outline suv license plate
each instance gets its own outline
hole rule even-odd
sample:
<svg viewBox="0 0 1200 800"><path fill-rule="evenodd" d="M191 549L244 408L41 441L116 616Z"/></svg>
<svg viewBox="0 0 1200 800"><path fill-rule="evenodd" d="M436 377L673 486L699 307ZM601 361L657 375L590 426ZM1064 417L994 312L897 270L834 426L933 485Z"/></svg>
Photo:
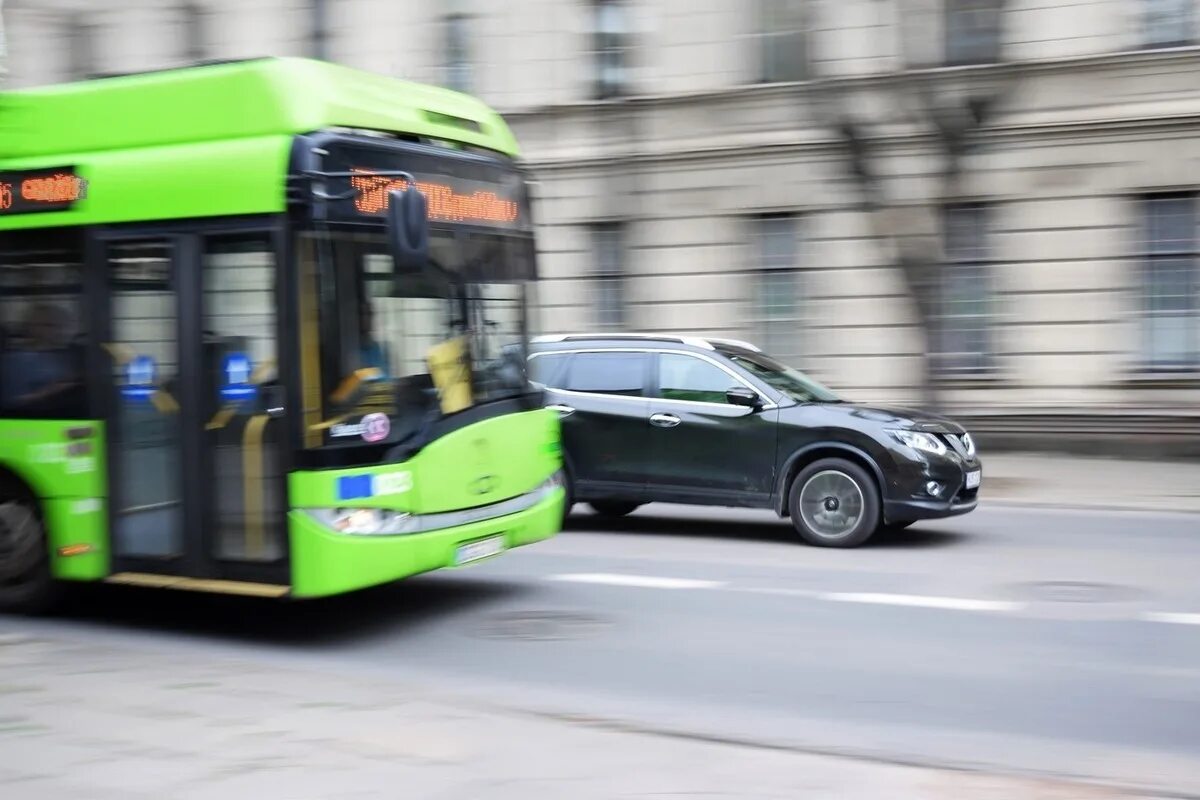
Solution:
<svg viewBox="0 0 1200 800"><path fill-rule="evenodd" d="M456 549L455 564L461 565L487 558L501 553L505 548L505 541L503 536L494 536L485 539L461 545Z"/></svg>
<svg viewBox="0 0 1200 800"><path fill-rule="evenodd" d="M979 487L981 479L981 470L975 470L967 473L965 483L965 489L973 489Z"/></svg>

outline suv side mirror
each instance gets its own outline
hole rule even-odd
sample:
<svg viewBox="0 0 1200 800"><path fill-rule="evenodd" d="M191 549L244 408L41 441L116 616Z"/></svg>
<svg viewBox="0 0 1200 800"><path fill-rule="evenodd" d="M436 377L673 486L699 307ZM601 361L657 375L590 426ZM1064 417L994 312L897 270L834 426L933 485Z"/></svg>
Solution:
<svg viewBox="0 0 1200 800"><path fill-rule="evenodd" d="M393 261L394 274L398 276L425 271L429 256L429 233L427 200L411 181L405 190L391 190L388 194L387 217L387 231L389 247Z"/></svg>
<svg viewBox="0 0 1200 800"><path fill-rule="evenodd" d="M728 403L739 406L752 408L756 409L762 406L762 399L758 393L748 388L739 386L728 389L726 393L726 399Z"/></svg>

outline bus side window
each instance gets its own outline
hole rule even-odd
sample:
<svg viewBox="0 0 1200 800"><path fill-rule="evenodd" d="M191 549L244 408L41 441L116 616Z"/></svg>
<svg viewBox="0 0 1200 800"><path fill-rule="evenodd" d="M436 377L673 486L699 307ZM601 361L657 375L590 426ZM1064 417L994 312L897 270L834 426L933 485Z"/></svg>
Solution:
<svg viewBox="0 0 1200 800"><path fill-rule="evenodd" d="M7 416L29 418L86 418L89 414L85 377L86 331L81 329L81 277L82 245L75 230L48 237L45 233L7 234L0 250L0 328L0 412Z"/></svg>

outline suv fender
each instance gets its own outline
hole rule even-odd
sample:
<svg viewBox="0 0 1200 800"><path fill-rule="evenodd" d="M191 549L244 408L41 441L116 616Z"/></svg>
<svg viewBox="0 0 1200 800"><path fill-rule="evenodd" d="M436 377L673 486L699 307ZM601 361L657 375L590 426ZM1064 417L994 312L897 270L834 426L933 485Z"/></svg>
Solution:
<svg viewBox="0 0 1200 800"><path fill-rule="evenodd" d="M881 501L886 500L887 494L887 484L882 470L874 458L861 448L839 441L820 441L805 446L793 452L783 464L775 485L772 506L778 515L782 517L787 515L787 499L791 482L799 472L801 463L810 461L817 457L836 456L841 455L864 465L875 478L879 487Z"/></svg>

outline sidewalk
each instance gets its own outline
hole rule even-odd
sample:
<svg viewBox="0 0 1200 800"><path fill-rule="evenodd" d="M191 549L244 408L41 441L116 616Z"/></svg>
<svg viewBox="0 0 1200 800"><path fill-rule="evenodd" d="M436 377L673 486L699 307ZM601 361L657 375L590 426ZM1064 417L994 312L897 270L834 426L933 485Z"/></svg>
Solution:
<svg viewBox="0 0 1200 800"><path fill-rule="evenodd" d="M1043 506L1067 506L1166 511L1200 512L1200 463L1172 462L1157 462L1020 453L983 453L982 504L1001 503Z"/></svg>
<svg viewBox="0 0 1200 800"><path fill-rule="evenodd" d="M416 689L382 681L217 659L190 647L184 652L109 647L81 638L38 639L0 634L0 797L10 800L173 800L400 798L443 800L579 800L692 796L746 798L872 800L1116 800L1138 796L1057 781L996 777L595 729L568 722L488 712L422 696Z"/></svg>

